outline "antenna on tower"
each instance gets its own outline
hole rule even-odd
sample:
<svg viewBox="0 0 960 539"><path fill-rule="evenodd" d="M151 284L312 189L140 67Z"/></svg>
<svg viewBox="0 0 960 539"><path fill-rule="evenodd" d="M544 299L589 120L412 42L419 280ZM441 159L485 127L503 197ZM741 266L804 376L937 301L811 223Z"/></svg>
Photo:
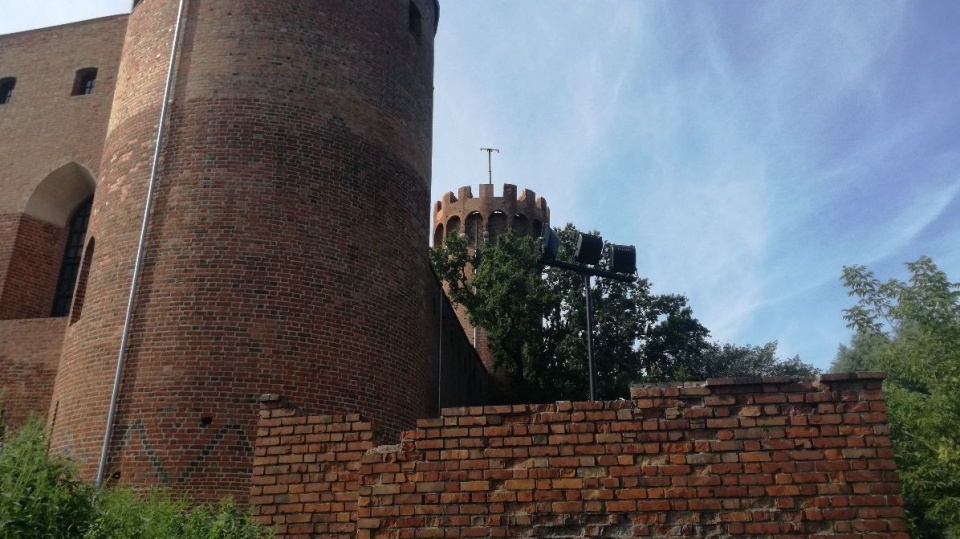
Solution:
<svg viewBox="0 0 960 539"><path fill-rule="evenodd" d="M482 148L479 150L488 152L488 183L492 185L492 153L495 152L500 153L500 150L495 148Z"/></svg>

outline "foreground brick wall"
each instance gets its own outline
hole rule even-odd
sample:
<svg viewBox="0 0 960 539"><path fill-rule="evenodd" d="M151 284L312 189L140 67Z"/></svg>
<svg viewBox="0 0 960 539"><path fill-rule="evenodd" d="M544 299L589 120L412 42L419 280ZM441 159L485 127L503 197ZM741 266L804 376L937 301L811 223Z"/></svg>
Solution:
<svg viewBox="0 0 960 539"><path fill-rule="evenodd" d="M634 389L630 400L446 409L445 417L420 421L416 430L404 433L399 446L376 446L373 426L356 416L301 416L272 399L261 413L252 496L258 521L275 526L279 538L334 537L608 537L651 536L725 537L729 536L907 538L881 386L882 374L862 373L851 375L825 375L814 381L795 381L785 377L712 380L708 382Z"/></svg>

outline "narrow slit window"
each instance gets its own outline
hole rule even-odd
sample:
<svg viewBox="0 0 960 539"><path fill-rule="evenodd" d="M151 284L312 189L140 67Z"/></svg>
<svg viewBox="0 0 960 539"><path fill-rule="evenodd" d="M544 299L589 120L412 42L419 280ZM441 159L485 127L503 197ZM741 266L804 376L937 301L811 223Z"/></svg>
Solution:
<svg viewBox="0 0 960 539"><path fill-rule="evenodd" d="M92 196L79 206L70 219L67 242L62 261L51 316L56 317L68 316L70 310L83 252L87 229L92 207Z"/></svg>
<svg viewBox="0 0 960 539"><path fill-rule="evenodd" d="M422 37L422 17L419 9L413 1L409 1L409 29L419 43Z"/></svg>
<svg viewBox="0 0 960 539"><path fill-rule="evenodd" d="M12 77L7 77L3 78L0 78L0 105L6 104L10 102L16 82L16 78Z"/></svg>
<svg viewBox="0 0 960 539"><path fill-rule="evenodd" d="M77 70L72 92L72 95L76 96L81 95L88 95L93 93L95 86L98 70L94 67Z"/></svg>
<svg viewBox="0 0 960 539"><path fill-rule="evenodd" d="M73 301L73 306L69 316L71 316L70 323L72 325L80 319L82 312L88 278L94 252L95 244L95 238L91 237L88 242L83 256L79 276L76 283Z"/></svg>

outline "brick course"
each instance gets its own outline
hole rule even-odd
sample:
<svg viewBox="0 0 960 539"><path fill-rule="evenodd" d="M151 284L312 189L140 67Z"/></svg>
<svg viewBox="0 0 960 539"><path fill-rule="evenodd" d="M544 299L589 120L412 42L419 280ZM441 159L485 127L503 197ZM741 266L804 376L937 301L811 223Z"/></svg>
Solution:
<svg viewBox="0 0 960 539"><path fill-rule="evenodd" d="M374 538L483 537L740 536L793 538L820 536L843 538L908 539L878 373L824 375L816 380L799 381L784 377L756 379L725 379L633 389L630 400L446 409L442 418L421 420L416 430L404 432L398 446L378 446L374 426L356 416L304 416L273 398L266 401L260 417L251 495L258 521L275 526L278 538L339 537Z"/></svg>

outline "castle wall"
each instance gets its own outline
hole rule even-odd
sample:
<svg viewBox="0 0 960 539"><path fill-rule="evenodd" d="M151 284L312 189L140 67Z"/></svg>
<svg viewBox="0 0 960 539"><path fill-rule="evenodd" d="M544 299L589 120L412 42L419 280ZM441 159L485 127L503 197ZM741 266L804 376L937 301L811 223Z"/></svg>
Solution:
<svg viewBox="0 0 960 539"><path fill-rule="evenodd" d="M4 421L8 427L18 427L30 413L47 414L67 318L49 318L66 239L65 218L72 210L74 188L56 184L77 179L68 173L41 186L56 170L73 170L67 164L78 163L95 173L99 165L127 17L119 16L0 36L0 77L17 77L12 99L0 107L0 282L0 386L4 391ZM96 86L92 94L71 96L77 69L98 67ZM45 195L50 195L36 212L36 202ZM49 190L36 197L39 188ZM91 188L84 181L81 189Z"/></svg>
<svg viewBox="0 0 960 539"><path fill-rule="evenodd" d="M18 78L11 101L0 106L0 183L4 196L0 197L0 216L23 213L31 196L40 182L56 169L70 162L80 163L97 174L113 96L127 16L123 15L0 36L0 78L11 76ZM71 95L76 71L88 67L98 67L95 90L89 95ZM2 237L0 242L6 243L8 238Z"/></svg>
<svg viewBox="0 0 960 539"><path fill-rule="evenodd" d="M430 347L428 261L424 240L429 234L433 43L437 12L431 0L415 0L423 28L412 33L408 0L279 2L244 0L193 0L189 1L171 108L122 385L108 473L122 483L164 485L205 500L229 494L243 501L248 490L257 395L280 392L312 413L364 412L395 434L436 408L436 349ZM53 401L58 410L51 446L73 454L85 476L96 470L134 259L177 2L144 0L130 14L89 235L97 240L81 317L68 329Z"/></svg>
<svg viewBox="0 0 960 539"><path fill-rule="evenodd" d="M430 410L429 417L436 417L442 408L446 407L483 405L491 403L493 397L490 376L468 337L464 332L453 306L435 275L431 272L427 279L426 287L435 299L435 304L430 313L429 326L434 329L431 333L430 348L439 352L436 363L431 366L431 370L436 373L438 383L435 403Z"/></svg>
<svg viewBox="0 0 960 539"><path fill-rule="evenodd" d="M14 218L10 219L16 225L10 227L7 238L13 238L5 271L0 271L0 279L5 285L0 292L0 320L43 318L50 315L62 258L67 237L67 229L22 213L18 221Z"/></svg>
<svg viewBox="0 0 960 539"><path fill-rule="evenodd" d="M31 414L44 415L47 411L59 362L62 336L67 323L67 318L43 318L23 320L0 320L0 386L2 393L0 404L2 411L2 428L17 429Z"/></svg>
<svg viewBox="0 0 960 539"><path fill-rule="evenodd" d="M266 399L260 416L251 499L259 521L274 527L280 539L315 537L371 538L490 537L706 537L757 536L790 538L816 536L908 539L879 373L824 375L815 381L795 381L785 377L730 379L632 389L630 400L446 409L442 418L423 420L395 446L378 446L374 426L356 416L303 416L274 398Z"/></svg>

